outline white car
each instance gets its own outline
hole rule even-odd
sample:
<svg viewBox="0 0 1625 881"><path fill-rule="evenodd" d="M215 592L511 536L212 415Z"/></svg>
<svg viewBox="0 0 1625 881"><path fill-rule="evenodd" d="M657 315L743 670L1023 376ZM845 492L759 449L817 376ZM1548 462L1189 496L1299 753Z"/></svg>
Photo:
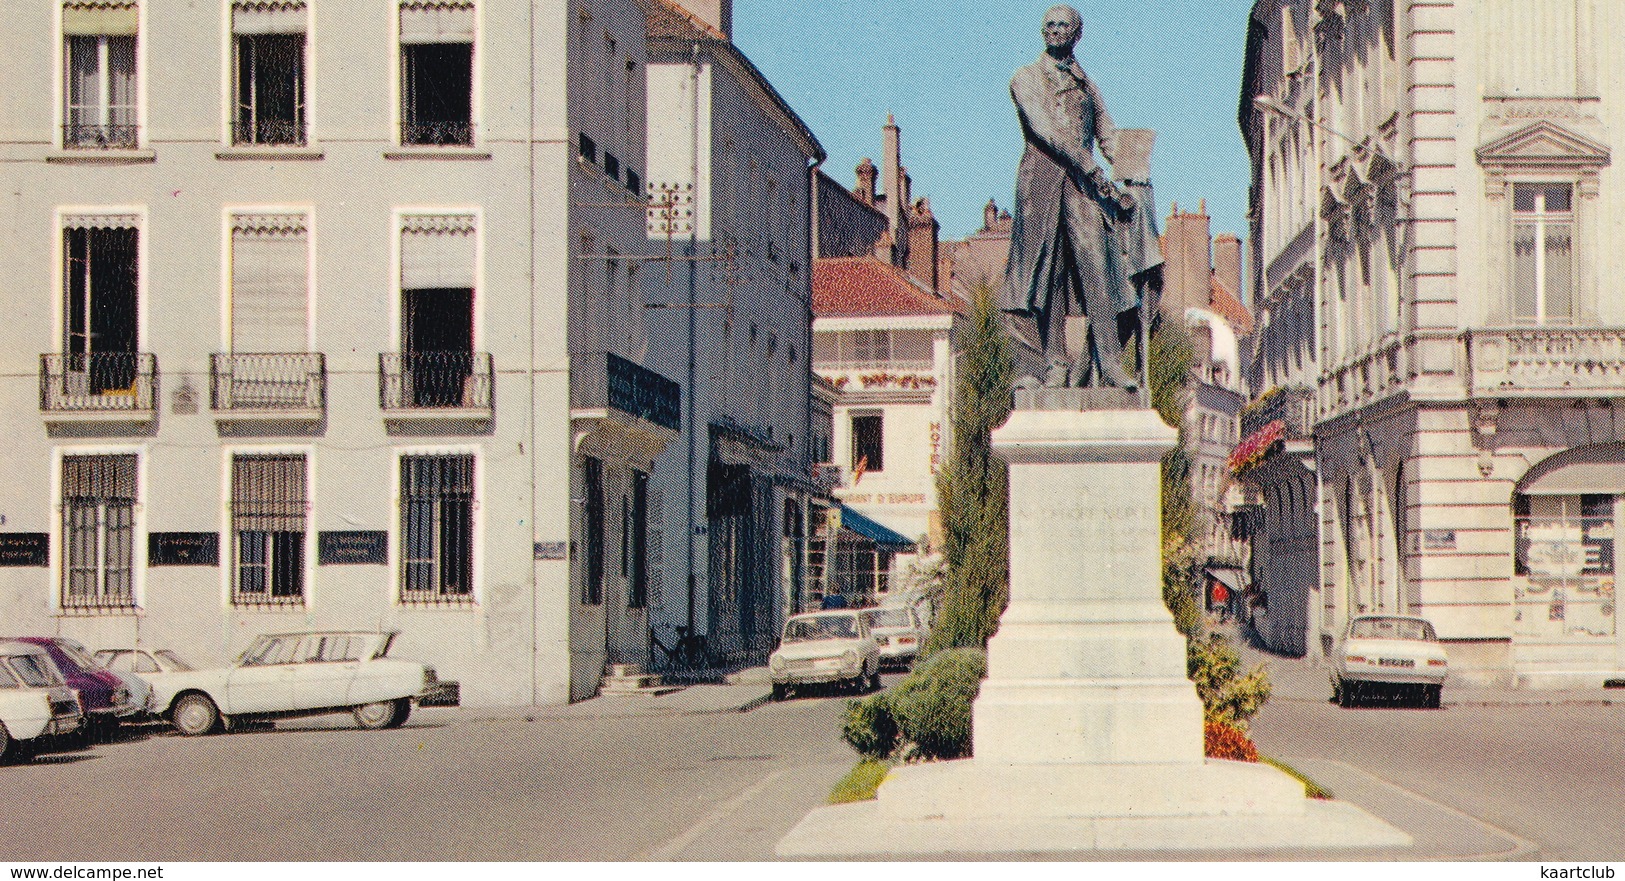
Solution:
<svg viewBox="0 0 1625 881"><path fill-rule="evenodd" d="M1396 615L1363 615L1352 618L1334 655L1331 676L1334 700L1342 707L1352 706L1379 691L1400 692L1415 697L1422 706L1437 709L1440 705L1443 683L1448 673L1448 659L1431 623L1422 618Z"/></svg>
<svg viewBox="0 0 1625 881"><path fill-rule="evenodd" d="M66 683L62 675L45 650L39 646L17 642L0 642L0 760L30 753L37 738L70 733L79 729L85 720L77 695Z"/></svg>
<svg viewBox="0 0 1625 881"><path fill-rule="evenodd" d="M195 669L183 661L173 651L118 648L97 650L93 657L96 662L119 677L129 690L131 702L137 705L144 713L152 714L156 712L156 699L155 682L169 672L183 672Z"/></svg>
<svg viewBox="0 0 1625 881"><path fill-rule="evenodd" d="M432 667L416 662L385 657L399 631L371 632L324 631L259 636L230 667L171 673L155 678L155 707L184 735L202 735L238 721L345 712L351 712L362 729L396 728L406 721L414 701L440 694L449 683L441 683Z"/></svg>
<svg viewBox="0 0 1625 881"><path fill-rule="evenodd" d="M837 683L856 690L866 683L872 690L880 687L880 649L861 612L854 610L831 610L791 616L785 623L779 647L771 655L769 665L773 684L772 691L775 700L784 699L792 689L809 684Z"/></svg>
<svg viewBox="0 0 1625 881"><path fill-rule="evenodd" d="M879 647L881 666L911 666L924 644L927 632L916 607L912 605L894 605L860 610Z"/></svg>

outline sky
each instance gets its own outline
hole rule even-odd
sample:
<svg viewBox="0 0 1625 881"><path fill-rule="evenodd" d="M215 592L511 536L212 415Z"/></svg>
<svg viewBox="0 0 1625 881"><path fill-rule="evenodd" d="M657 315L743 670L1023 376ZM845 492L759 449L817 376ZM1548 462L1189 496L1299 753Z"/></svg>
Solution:
<svg viewBox="0 0 1625 881"><path fill-rule="evenodd" d="M790 4L734 0L734 42L758 66L819 138L829 156L823 170L850 189L857 161L866 156L879 161L881 130L889 110L902 130L902 155L913 181L913 195L929 197L944 239L958 239L982 227L982 210L990 196L1009 209L1022 141L1007 87L1013 70L1036 59L1043 46L1039 31L1049 0L1010 3L999 0L949 0L882 3L826 0ZM1205 198L1215 231L1244 236L1248 163L1236 121L1248 3L1242 0L1073 0L1084 20L1084 35L1076 53L1083 68L1095 80L1118 127L1156 128L1158 137L1151 164L1160 224L1174 202L1191 211Z"/></svg>

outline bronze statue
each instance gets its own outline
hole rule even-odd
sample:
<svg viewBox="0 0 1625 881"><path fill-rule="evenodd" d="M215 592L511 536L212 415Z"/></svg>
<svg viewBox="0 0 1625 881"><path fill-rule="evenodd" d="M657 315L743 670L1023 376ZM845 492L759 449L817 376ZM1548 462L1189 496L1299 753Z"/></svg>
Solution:
<svg viewBox="0 0 1625 881"><path fill-rule="evenodd" d="M1095 160L1095 147L1115 168L1118 134L1096 85L1084 72L1072 53L1082 33L1081 15L1072 7L1061 5L1046 11L1043 29L1046 49L1036 62L1016 70L1010 88L1027 146L1018 170L1011 248L1001 308L1034 317L1048 368L1042 384L1047 387L1096 385L1133 389L1139 384L1122 366L1123 343L1132 333L1138 296L1130 277L1142 267L1128 267L1121 240L1134 225L1136 203ZM1087 316L1088 329L1075 354L1069 352L1066 329L1068 317Z"/></svg>

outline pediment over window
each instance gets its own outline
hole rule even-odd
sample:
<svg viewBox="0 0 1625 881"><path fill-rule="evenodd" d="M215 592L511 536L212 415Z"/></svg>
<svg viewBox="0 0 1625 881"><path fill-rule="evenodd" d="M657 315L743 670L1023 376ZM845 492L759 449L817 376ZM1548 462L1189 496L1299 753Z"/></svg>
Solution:
<svg viewBox="0 0 1625 881"><path fill-rule="evenodd" d="M1592 170L1610 165L1610 152L1607 146L1547 120L1541 120L1483 145L1476 151L1480 164L1492 171L1555 169Z"/></svg>

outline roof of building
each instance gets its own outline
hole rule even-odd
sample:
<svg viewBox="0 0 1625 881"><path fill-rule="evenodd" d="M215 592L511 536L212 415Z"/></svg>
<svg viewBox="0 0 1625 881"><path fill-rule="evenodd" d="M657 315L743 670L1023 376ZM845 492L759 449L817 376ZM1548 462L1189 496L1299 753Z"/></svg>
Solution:
<svg viewBox="0 0 1625 881"><path fill-rule="evenodd" d="M1250 335L1254 327L1254 319L1249 309L1215 277L1212 280L1210 299L1210 308L1225 319L1239 335Z"/></svg>
<svg viewBox="0 0 1625 881"><path fill-rule="evenodd" d="M728 40L726 34L677 5L663 0L651 0L646 4L647 34L649 38L705 39Z"/></svg>
<svg viewBox="0 0 1625 881"><path fill-rule="evenodd" d="M959 312L956 304L945 300L908 276L899 268L871 256L835 258L821 258L814 261L812 311L816 317L865 316L943 315Z"/></svg>

